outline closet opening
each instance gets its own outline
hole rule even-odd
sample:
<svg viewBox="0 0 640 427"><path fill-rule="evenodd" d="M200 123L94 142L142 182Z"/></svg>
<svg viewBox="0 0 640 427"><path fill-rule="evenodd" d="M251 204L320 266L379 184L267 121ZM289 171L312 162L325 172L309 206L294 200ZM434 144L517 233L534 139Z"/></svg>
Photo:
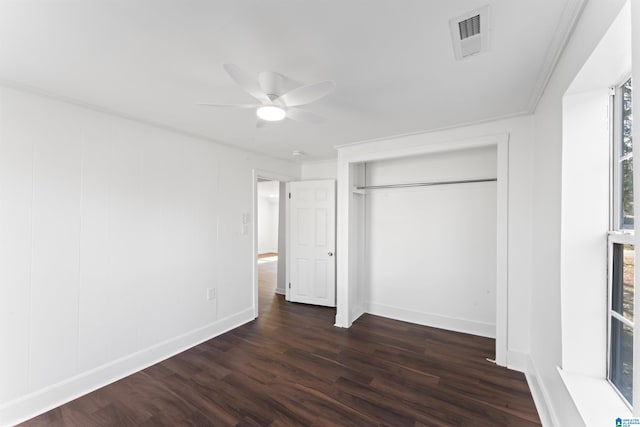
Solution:
<svg viewBox="0 0 640 427"><path fill-rule="evenodd" d="M373 151L339 155L338 174L339 180L338 227L338 300L336 326L349 327L361 314L368 313L398 320L496 339L495 362L506 367L507 336L508 134L463 141L403 147L383 153Z"/></svg>
<svg viewBox="0 0 640 427"><path fill-rule="evenodd" d="M481 147L451 152L434 153L406 158L381 160L364 163L365 184L356 188L364 190L365 208L365 270L368 293L367 312L383 316L495 339L496 288L496 147Z"/></svg>

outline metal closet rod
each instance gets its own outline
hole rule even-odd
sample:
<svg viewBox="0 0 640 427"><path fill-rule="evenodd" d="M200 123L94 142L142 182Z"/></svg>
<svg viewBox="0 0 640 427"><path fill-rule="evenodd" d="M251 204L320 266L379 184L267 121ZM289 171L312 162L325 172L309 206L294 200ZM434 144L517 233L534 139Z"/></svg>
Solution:
<svg viewBox="0 0 640 427"><path fill-rule="evenodd" d="M469 183L488 182L492 182L497 181L497 178L486 178L482 179L460 180L450 181L428 182L413 183L395 184L380 185L360 186L356 187L357 190L378 189L400 188L429 186L444 185L462 184Z"/></svg>

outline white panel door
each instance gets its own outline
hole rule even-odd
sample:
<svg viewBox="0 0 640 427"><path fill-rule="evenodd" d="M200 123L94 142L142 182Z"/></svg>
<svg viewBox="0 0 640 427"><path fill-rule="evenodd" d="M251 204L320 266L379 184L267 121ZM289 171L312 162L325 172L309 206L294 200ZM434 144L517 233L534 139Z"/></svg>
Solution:
<svg viewBox="0 0 640 427"><path fill-rule="evenodd" d="M289 183L289 215L290 220L289 235L289 264L290 268L289 285L287 292L287 301L335 307L335 181L331 180L314 181L301 181Z"/></svg>

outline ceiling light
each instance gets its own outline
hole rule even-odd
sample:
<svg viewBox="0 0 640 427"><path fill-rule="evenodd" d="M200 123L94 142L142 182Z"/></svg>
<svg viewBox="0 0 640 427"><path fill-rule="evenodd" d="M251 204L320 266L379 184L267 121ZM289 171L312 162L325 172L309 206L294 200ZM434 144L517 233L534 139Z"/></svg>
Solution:
<svg viewBox="0 0 640 427"><path fill-rule="evenodd" d="M291 154L293 155L291 156L303 156L307 154L303 151L297 150L293 150Z"/></svg>
<svg viewBox="0 0 640 427"><path fill-rule="evenodd" d="M261 119L267 121L277 121L281 120L285 118L286 114L285 110L279 107L275 106L263 106L257 109L257 116Z"/></svg>

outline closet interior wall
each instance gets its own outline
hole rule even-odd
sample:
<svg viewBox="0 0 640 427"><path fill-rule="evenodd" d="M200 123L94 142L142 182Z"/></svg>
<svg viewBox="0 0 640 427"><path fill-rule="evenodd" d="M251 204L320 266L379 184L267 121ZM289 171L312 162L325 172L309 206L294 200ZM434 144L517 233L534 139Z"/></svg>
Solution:
<svg viewBox="0 0 640 427"><path fill-rule="evenodd" d="M447 185L398 187L367 189L362 196L364 203L365 277L367 281L368 312L407 321L495 338L496 310L496 196L497 152L496 147L483 147L402 158L369 162L364 165L364 186L378 186L449 181L488 180L480 182L465 182Z"/></svg>

